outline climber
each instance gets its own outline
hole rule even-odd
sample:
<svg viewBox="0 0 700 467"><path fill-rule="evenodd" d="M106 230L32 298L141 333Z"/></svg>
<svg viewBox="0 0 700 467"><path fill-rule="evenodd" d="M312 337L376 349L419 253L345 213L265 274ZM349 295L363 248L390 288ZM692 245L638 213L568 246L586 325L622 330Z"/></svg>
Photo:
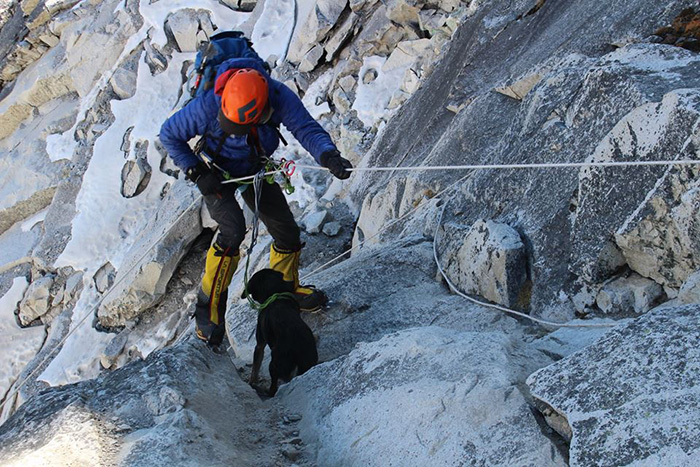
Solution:
<svg viewBox="0 0 700 467"><path fill-rule="evenodd" d="M197 337L217 347L223 339L227 291L240 257L239 251L246 229L243 213L235 198L235 191L239 190L246 204L254 210L255 190L250 185L220 182L228 178L239 178L255 174L264 166L264 162L277 148L280 142L279 125L283 124L315 159L339 179L348 179L351 162L343 158L327 132L310 115L298 97L282 83L271 78L257 59L232 57L218 67L213 88L200 95L165 121L160 130L160 140L174 162L199 189L212 216L219 223L219 232L207 254L204 274L198 295L195 314ZM270 268L282 272L285 280L293 283L301 310L318 311L327 301L326 295L319 289L299 283L299 259L302 246L300 232L279 185L262 182L259 216L274 240L270 250ZM194 151L188 146L188 140L201 135L200 142Z"/></svg>

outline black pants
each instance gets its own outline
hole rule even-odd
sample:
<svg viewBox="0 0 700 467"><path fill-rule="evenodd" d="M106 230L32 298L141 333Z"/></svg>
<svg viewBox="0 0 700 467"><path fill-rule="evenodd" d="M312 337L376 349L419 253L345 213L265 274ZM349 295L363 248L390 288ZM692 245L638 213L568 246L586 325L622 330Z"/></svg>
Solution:
<svg viewBox="0 0 700 467"><path fill-rule="evenodd" d="M209 343L216 345L220 344L225 333L225 317L229 283L238 262L239 248L245 236L246 228L244 215L235 197L237 186L231 184L223 186L220 197L215 195L204 197L211 216L219 223L219 233L215 244L208 253L202 285L198 293L195 316L200 337L207 339ZM261 187L260 200L258 206L260 219L266 225L278 248L293 252L301 249L300 232L279 185L262 182ZM255 210L255 191L253 186L248 186L242 194L243 199L251 209Z"/></svg>
<svg viewBox="0 0 700 467"><path fill-rule="evenodd" d="M283 250L296 251L301 248L300 235L300 230L290 210L286 199L279 185L275 183L271 185L264 180L261 184L261 194L258 208L260 220L264 223L274 240L276 245ZM220 199L217 195L204 196L204 198L212 218L219 224L219 232L216 243L224 249L230 248L230 252L237 252L244 238L246 231L245 219L242 210L234 196L238 185L232 184L223 185ZM242 193L242 197L251 210L255 210L255 191L253 186L249 185Z"/></svg>

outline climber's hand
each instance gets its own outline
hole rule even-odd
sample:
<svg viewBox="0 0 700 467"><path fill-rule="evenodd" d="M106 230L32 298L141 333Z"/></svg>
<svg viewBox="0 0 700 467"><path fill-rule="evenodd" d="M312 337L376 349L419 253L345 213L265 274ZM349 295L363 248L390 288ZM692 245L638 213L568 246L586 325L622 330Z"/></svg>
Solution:
<svg viewBox="0 0 700 467"><path fill-rule="evenodd" d="M329 169L329 170L337 179L346 179L350 177L351 172L345 169L352 169L352 164L347 159L343 158L337 150L334 150L323 153L320 157L321 165Z"/></svg>
<svg viewBox="0 0 700 467"><path fill-rule="evenodd" d="M186 178L196 184L202 195L218 195L221 188L221 180L205 163L201 162L197 165L186 170Z"/></svg>

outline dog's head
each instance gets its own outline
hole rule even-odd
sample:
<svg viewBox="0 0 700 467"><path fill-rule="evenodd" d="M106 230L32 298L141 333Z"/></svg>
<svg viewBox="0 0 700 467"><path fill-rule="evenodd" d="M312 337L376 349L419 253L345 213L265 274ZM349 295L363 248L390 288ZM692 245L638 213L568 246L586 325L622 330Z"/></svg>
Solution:
<svg viewBox="0 0 700 467"><path fill-rule="evenodd" d="M294 286L292 282L285 281L281 272L270 269L262 269L254 274L248 281L248 293L258 302L262 303L271 296L277 293L290 292L294 293ZM241 297L245 299L245 290Z"/></svg>

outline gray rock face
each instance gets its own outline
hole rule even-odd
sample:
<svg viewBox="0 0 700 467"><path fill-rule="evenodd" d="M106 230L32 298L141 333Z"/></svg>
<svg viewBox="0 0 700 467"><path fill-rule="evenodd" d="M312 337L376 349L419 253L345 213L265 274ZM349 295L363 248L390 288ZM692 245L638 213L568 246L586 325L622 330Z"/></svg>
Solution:
<svg viewBox="0 0 700 467"><path fill-rule="evenodd" d="M688 275L699 266L700 245L695 238L697 220L695 216L700 200L697 193L696 169L683 167L652 168L633 168L627 173L608 173L600 169L583 171L580 175L579 208L574 226L575 239L589 237L588 229L595 226L614 231L615 240L631 269L664 285L679 287ZM700 117L700 89L667 92L659 101L643 102L624 116L596 147L591 160L615 160L618 154L633 154L636 160L658 160L687 159L695 157L689 142L700 135L697 122ZM679 61L687 61L682 68L688 72L700 68L700 62L671 48L663 48L657 51L649 46L630 47L627 53L611 54L610 60L621 55L622 64L613 66L607 73L625 74L645 64L635 60L629 60L626 55L655 57L671 67ZM579 258L578 265L591 259L591 252L599 251L603 242L600 238L587 253L577 248L574 252ZM610 196L604 193L611 188L622 196L615 203L615 209L603 209L610 204ZM647 93L654 92L654 86L642 82L633 84ZM598 271L583 265L582 273L596 278ZM626 185L620 183L621 175L634 181Z"/></svg>
<svg viewBox="0 0 700 467"><path fill-rule="evenodd" d="M130 320L138 316L141 312L157 303L165 292L165 288L180 260L193 240L198 236L202 229L200 213L201 199L188 185L179 183L172 187L160 206L158 214L151 219L150 225L144 228L145 235L134 245L129 256L122 265L115 278L115 287L111 289L98 311L98 317L102 325L110 327L123 326ZM171 224L175 224L169 232L162 230Z"/></svg>
<svg viewBox="0 0 700 467"><path fill-rule="evenodd" d="M654 16L656 24L669 24L675 14L691 2L678 1L663 5L643 0L620 5L613 11L582 3L550 3L533 9L533 2L496 2L474 9L455 34L449 49L430 75L380 134L361 164L371 167L555 162L672 159L692 159L696 150L700 59L683 49L657 44L639 43L601 52L603 45L648 29L648 19ZM596 288L617 274L623 265L667 287L679 287L692 271L697 270L697 237L695 233L694 169L655 167L605 169L494 170L422 172L368 173L352 185L354 205L361 206L356 239L373 237L374 233L406 212L407 203L418 198L418 190L428 190L451 200L443 223L456 223L467 229L480 218L511 226L520 233L527 257L528 275L532 280L530 312L543 316L573 318L573 296L586 287ZM509 86L521 99L508 97L493 91ZM447 255L452 244L448 238L440 255ZM357 37L370 33L371 20ZM455 183L450 192L440 192ZM649 228L645 220L659 227Z"/></svg>
<svg viewBox="0 0 700 467"><path fill-rule="evenodd" d="M690 305L674 308L660 308L611 331L593 345L531 375L527 382L534 397L566 418L573 434L570 452L570 465L627 465L637 461L671 465L681 465L691 457L696 460L700 451L700 393L696 382L700 379L700 350L697 345L700 338L700 305Z"/></svg>
<svg viewBox="0 0 700 467"><path fill-rule="evenodd" d="M425 327L391 334L376 342L359 344L350 354L315 368L282 388L278 394L283 403L298 410L303 417L300 423L300 435L317 447L316 462L329 466L354 465L376 466L387 465L387 459L405 460L412 465L526 465L563 466L567 463L550 441L542 434L524 398L515 385L517 363L510 360L508 337L499 333L462 333L437 327ZM493 439L508 440L509 449L505 449Z"/></svg>
<svg viewBox="0 0 700 467"><path fill-rule="evenodd" d="M198 465L258 465L259 459L270 459L279 454L279 435L273 421L274 412L265 409L255 392L240 379L227 356L217 355L196 339L190 338L167 350L155 352L144 361L138 361L119 370L105 373L95 380L49 389L28 401L0 428L0 463L17 462L27 464L33 460L65 465L182 465L193 461Z"/></svg>
<svg viewBox="0 0 700 467"><path fill-rule="evenodd" d="M479 295L493 302L510 307L521 307L527 302L527 269L525 248L517 231L506 225L488 221L479 220L472 225L460 246L453 249L445 259L447 265L446 272L458 288L466 293Z"/></svg>
<svg viewBox="0 0 700 467"><path fill-rule="evenodd" d="M652 280L642 277L637 274L631 274L630 276L617 279L604 286L598 294L596 300L596 304L603 313L607 315L620 315L625 316L638 315L646 312L658 303L665 295L662 287Z"/></svg>

